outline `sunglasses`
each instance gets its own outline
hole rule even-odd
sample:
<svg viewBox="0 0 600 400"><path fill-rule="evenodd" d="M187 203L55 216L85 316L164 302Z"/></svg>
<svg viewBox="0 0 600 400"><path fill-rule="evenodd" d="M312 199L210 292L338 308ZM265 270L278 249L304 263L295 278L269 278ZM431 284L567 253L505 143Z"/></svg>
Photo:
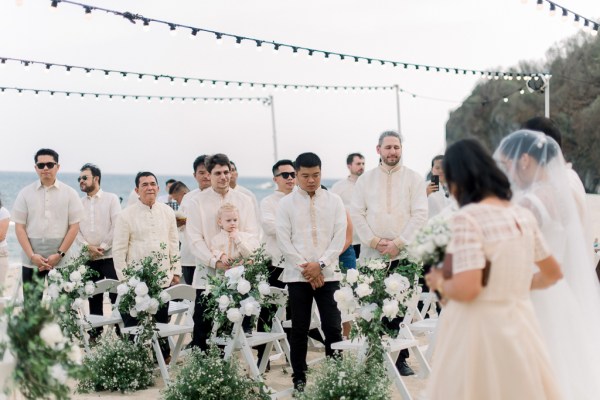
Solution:
<svg viewBox="0 0 600 400"><path fill-rule="evenodd" d="M49 169L53 169L57 164L56 162L47 162L45 163L41 162L35 164L38 169L43 170L45 167Z"/></svg>
<svg viewBox="0 0 600 400"><path fill-rule="evenodd" d="M77 178L78 183L79 182L83 181L87 181L88 180L88 176L84 175L85 176L81 176Z"/></svg>
<svg viewBox="0 0 600 400"><path fill-rule="evenodd" d="M275 177L281 176L284 179L289 179L290 177L293 179L297 178L296 177L296 173L294 172L283 172L276 174Z"/></svg>

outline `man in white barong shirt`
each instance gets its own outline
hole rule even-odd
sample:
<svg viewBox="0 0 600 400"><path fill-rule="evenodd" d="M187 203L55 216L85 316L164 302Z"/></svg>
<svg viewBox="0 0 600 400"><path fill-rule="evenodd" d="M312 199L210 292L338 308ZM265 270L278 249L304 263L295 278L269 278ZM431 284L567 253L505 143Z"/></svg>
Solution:
<svg viewBox="0 0 600 400"><path fill-rule="evenodd" d="M354 227L361 241L360 261L389 256L390 260L397 263L400 252L414 237L419 229L426 223L428 216L428 203L426 193L426 184L423 178L414 171L401 164L402 144L400 135L392 130L381 133L376 149L382 161L379 166L363 174L357 181L354 192L350 211ZM400 373L405 376L414 374L405 360L408 356L408 351L402 351L396 364ZM397 317L389 326L395 330L400 322Z"/></svg>
<svg viewBox="0 0 600 400"><path fill-rule="evenodd" d="M321 327L325 336L325 347L327 357L333 355L331 344L342 340L341 315L334 297L334 292L339 289L340 274L338 259L345 245L347 221L346 212L341 198L337 195L321 188L321 161L315 153L303 153L298 156L295 162L298 189L280 200L276 216L276 230L277 242L284 258L284 269L282 279L288 286L292 325L290 340L291 365L293 370L292 378L295 390L302 391L306 383L306 365L307 345L313 299L316 302L321 319Z"/></svg>

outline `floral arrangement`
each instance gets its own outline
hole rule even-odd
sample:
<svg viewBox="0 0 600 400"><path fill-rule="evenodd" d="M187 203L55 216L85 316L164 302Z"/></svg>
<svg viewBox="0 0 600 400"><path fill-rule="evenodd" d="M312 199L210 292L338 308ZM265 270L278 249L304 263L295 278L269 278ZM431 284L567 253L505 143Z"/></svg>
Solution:
<svg viewBox="0 0 600 400"><path fill-rule="evenodd" d="M70 260L69 264L61 268L53 269L48 273L48 284L47 293L50 299L50 305L55 309L58 322L65 334L72 340L78 339L79 341L83 340L80 328L78 322L83 315L82 308L87 300L91 297L96 287L91 278L99 274L85 265L89 260L88 251L87 246L83 246L80 253L77 257ZM55 301L59 298L65 298L65 303Z"/></svg>
<svg viewBox="0 0 600 400"><path fill-rule="evenodd" d="M348 353L341 357L327 358L323 364L314 372L314 382L305 388L305 392L295 394L296 398L307 400L328 400L355 399L386 400L391 398L390 387L390 382L382 363L364 363L359 361L354 353Z"/></svg>
<svg viewBox="0 0 600 400"><path fill-rule="evenodd" d="M416 282L421 274L421 264L410 258L406 250L402 250L396 267L391 267L392 263L386 259L373 259L355 269L348 270L341 283L341 288L334 293L334 298L340 311L355 316L355 321L351 333L351 339L359 336L364 337L368 342L370 351L377 352L379 358L382 353L382 345L381 341L383 334L394 335L387 327L384 318L390 321L403 313L406 309L405 302L411 298L415 291Z"/></svg>
<svg viewBox="0 0 600 400"><path fill-rule="evenodd" d="M207 303L208 317L222 327L231 323L241 322L244 316L258 316L261 308L269 299L271 295L268 279L267 257L262 246L251 254L248 258L236 260L232 265L238 265L222 273L217 272L215 276L208 277L209 281L204 299Z"/></svg>
<svg viewBox="0 0 600 400"><path fill-rule="evenodd" d="M5 311L6 323L6 341L0 350L0 359L4 358L6 352L10 352L16 361L10 384L13 390L20 392L25 399L68 399L70 391L67 385L67 378L79 378L81 370L81 349L76 345L71 345L68 336L64 335L52 309L47 308L48 304L39 301L43 294L44 284L34 277L34 283L24 283L23 288L25 300L23 309L17 311L14 305L8 306ZM63 296L54 300L58 307L67 307L68 300Z"/></svg>
<svg viewBox="0 0 600 400"><path fill-rule="evenodd" d="M425 226L418 231L413 241L409 246L408 250L410 255L424 264L434 266L443 261L447 246L450 241L451 235L451 231L447 218L437 217L430 220Z"/></svg>
<svg viewBox="0 0 600 400"><path fill-rule="evenodd" d="M236 357L232 357L227 361L222 358L220 350L216 347L211 347L206 354L194 347L186 358L176 378L163 392L163 400L182 400L197 399L210 400L231 399L266 400L271 398L266 392L264 384L253 380L241 372Z"/></svg>
<svg viewBox="0 0 600 400"><path fill-rule="evenodd" d="M153 371L153 362L149 349L138 345L126 338L118 338L113 335L105 335L94 348L92 352L84 358L84 374L77 387L77 391L81 393L87 393L95 391L119 391L123 393L146 389L154 384Z"/></svg>
<svg viewBox="0 0 600 400"><path fill-rule="evenodd" d="M154 317L159 308L169 302L171 296L162 289L168 277L167 272L161 269L161 264L167 257L164 253L158 252L153 252L148 256L141 260L137 260L123 270L126 282L121 284L117 288L117 292L120 296L119 311L138 319L138 324L141 328L139 335L139 340L141 344L152 338L156 325ZM161 249L165 250L167 245L161 244ZM172 264L176 260L170 260Z"/></svg>

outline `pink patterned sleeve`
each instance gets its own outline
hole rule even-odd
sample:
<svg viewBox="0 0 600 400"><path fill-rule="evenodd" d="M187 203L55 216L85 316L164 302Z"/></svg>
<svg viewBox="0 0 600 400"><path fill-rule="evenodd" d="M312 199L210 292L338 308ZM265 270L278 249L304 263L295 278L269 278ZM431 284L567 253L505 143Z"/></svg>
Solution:
<svg viewBox="0 0 600 400"><path fill-rule="evenodd" d="M483 238L481 232L475 219L465 212L459 212L454 217L452 221L452 238L449 247L449 251L453 256L453 274L469 270L482 269L485 267L486 258L483 249Z"/></svg>

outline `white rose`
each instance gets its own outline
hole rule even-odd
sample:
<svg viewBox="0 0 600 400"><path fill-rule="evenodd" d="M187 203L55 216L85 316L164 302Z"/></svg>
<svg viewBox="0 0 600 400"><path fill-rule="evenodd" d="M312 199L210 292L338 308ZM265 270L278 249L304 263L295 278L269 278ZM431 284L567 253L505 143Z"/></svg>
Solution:
<svg viewBox="0 0 600 400"><path fill-rule="evenodd" d="M225 277L228 278L228 282L231 286L232 285L238 282L243 276L245 270L244 266L237 266L239 267L235 267L231 268L224 273Z"/></svg>
<svg viewBox="0 0 600 400"><path fill-rule="evenodd" d="M162 292L161 292L159 296L161 301L164 303L166 303L170 301L171 300L171 296L168 292L164 291Z"/></svg>
<svg viewBox="0 0 600 400"><path fill-rule="evenodd" d="M243 295L248 293L251 289L251 285L249 281L248 281L243 278L241 278L239 282L237 284L237 291L241 294Z"/></svg>
<svg viewBox="0 0 600 400"><path fill-rule="evenodd" d="M444 234L439 234L434 237L434 243L439 247L443 247L447 245L449 241L450 237Z"/></svg>
<svg viewBox="0 0 600 400"><path fill-rule="evenodd" d="M247 316L254 315L259 315L260 311L260 304L251 296L240 302L240 309L243 314Z"/></svg>
<svg viewBox="0 0 600 400"><path fill-rule="evenodd" d="M143 282L139 282L135 287L135 291L136 295L140 296L144 296L148 294L148 289L147 285Z"/></svg>
<svg viewBox="0 0 600 400"><path fill-rule="evenodd" d="M387 268L387 264L382 260L378 259L373 259L375 260L371 260L368 264L368 268L374 270L379 270Z"/></svg>
<svg viewBox="0 0 600 400"><path fill-rule="evenodd" d="M383 315L386 317L391 320L397 316L399 311L399 304L397 300L384 299L384 303L382 309Z"/></svg>
<svg viewBox="0 0 600 400"><path fill-rule="evenodd" d="M353 293L350 287L345 286L334 292L334 299L337 303L338 309L348 313L353 312L356 308L356 301Z"/></svg>
<svg viewBox="0 0 600 400"><path fill-rule="evenodd" d="M377 309L377 305L375 303L371 303L360 308L360 318L361 318L368 322L372 320L374 315L374 311Z"/></svg>
<svg viewBox="0 0 600 400"><path fill-rule="evenodd" d="M126 294L127 293L129 289L127 285L125 284L119 284L117 287L117 294L122 296Z"/></svg>
<svg viewBox="0 0 600 400"><path fill-rule="evenodd" d="M59 325L55 323L46 323L42 328L39 333L40 337L49 347L54 348L65 340L63 334Z"/></svg>
<svg viewBox="0 0 600 400"><path fill-rule="evenodd" d="M79 346L75 345L72 345L70 349L68 356L69 360L78 365L82 364L82 352Z"/></svg>
<svg viewBox="0 0 600 400"><path fill-rule="evenodd" d="M68 376L67 371L60 364L56 364L49 368L49 375L54 379L60 383L65 384L67 380Z"/></svg>
<svg viewBox="0 0 600 400"><path fill-rule="evenodd" d="M49 285L47 290L48 296L52 299L54 299L58 298L59 294L59 287L55 284L54 283Z"/></svg>
<svg viewBox="0 0 600 400"><path fill-rule="evenodd" d="M356 269L349 269L346 273L346 281L349 283L356 283L358 279L359 275L359 271Z"/></svg>
<svg viewBox="0 0 600 400"><path fill-rule="evenodd" d="M140 280L135 277L133 277L129 279L128 284L131 287L136 287L140 282Z"/></svg>
<svg viewBox="0 0 600 400"><path fill-rule="evenodd" d="M223 295L218 298L219 309L222 311L225 311L228 307L230 303L230 300L228 296L224 295Z"/></svg>
<svg viewBox="0 0 600 400"><path fill-rule="evenodd" d="M137 318L138 313L135 308L132 308L130 311L130 316L135 318L136 316Z"/></svg>
<svg viewBox="0 0 600 400"><path fill-rule="evenodd" d="M240 311L236 308L231 308L227 310L227 317L230 321L234 323L238 322L242 320L242 315Z"/></svg>
<svg viewBox="0 0 600 400"><path fill-rule="evenodd" d="M57 270L55 269L53 269L49 271L48 276L50 278L56 278L58 274Z"/></svg>
<svg viewBox="0 0 600 400"><path fill-rule="evenodd" d="M78 271L72 271L69 277L72 282L79 282L82 280L82 276L80 272Z"/></svg>
<svg viewBox="0 0 600 400"><path fill-rule="evenodd" d="M78 269L78 270L82 275L85 274L86 270L86 266L84 265L80 265Z"/></svg>
<svg viewBox="0 0 600 400"><path fill-rule="evenodd" d="M423 244L425 254L430 254L434 253L436 247L432 240L429 240Z"/></svg>
<svg viewBox="0 0 600 400"><path fill-rule="evenodd" d="M271 293L270 284L266 282L262 281L264 282L260 282L258 286L258 289L261 295L266 296L270 294Z"/></svg>
<svg viewBox="0 0 600 400"><path fill-rule="evenodd" d="M154 298L151 298L149 301L148 309L147 309L150 314L156 314L156 313L158 310L160 304L158 300Z"/></svg>
<svg viewBox="0 0 600 400"><path fill-rule="evenodd" d="M356 287L355 291L356 295L360 298L362 298L369 295L373 292L373 289L366 283L361 283Z"/></svg>
<svg viewBox="0 0 600 400"><path fill-rule="evenodd" d="M150 305L150 297L148 296L136 296L135 301L136 302L135 309L139 312L146 311Z"/></svg>
<svg viewBox="0 0 600 400"><path fill-rule="evenodd" d="M72 309L76 311L83 305L83 300L80 298L78 298L74 300L71 306Z"/></svg>
<svg viewBox="0 0 600 400"><path fill-rule="evenodd" d="M87 282L85 286L84 291L86 295L90 296L94 293L95 289L95 287L94 283L90 282Z"/></svg>
<svg viewBox="0 0 600 400"><path fill-rule="evenodd" d="M386 293L393 295L398 295L410 287L410 283L407 278L397 273L393 273L384 280L385 288Z"/></svg>
<svg viewBox="0 0 600 400"><path fill-rule="evenodd" d="M361 282L365 283L370 284L374 282L374 277L366 275L368 276L362 276Z"/></svg>
<svg viewBox="0 0 600 400"><path fill-rule="evenodd" d="M75 286L76 285L72 282L64 282L63 285L63 290L68 293L72 292L74 290Z"/></svg>

